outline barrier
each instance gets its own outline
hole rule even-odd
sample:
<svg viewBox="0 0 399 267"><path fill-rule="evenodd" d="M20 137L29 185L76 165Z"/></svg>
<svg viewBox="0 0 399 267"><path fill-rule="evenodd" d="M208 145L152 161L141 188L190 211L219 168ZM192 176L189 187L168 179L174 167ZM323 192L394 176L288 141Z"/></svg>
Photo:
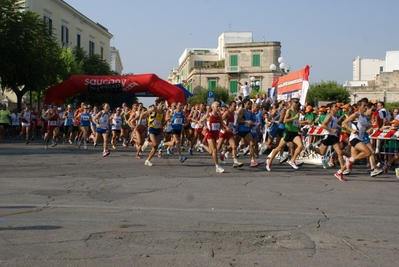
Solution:
<svg viewBox="0 0 399 267"><path fill-rule="evenodd" d="M374 142L371 143L374 145L375 151L377 151L381 154L386 154L391 155L398 154L399 152L399 131L395 130L391 130L387 129L388 130L379 130L370 135L370 139Z"/></svg>
<svg viewBox="0 0 399 267"><path fill-rule="evenodd" d="M303 130L304 130L308 129L306 134L304 136L303 142L305 147L308 147L309 143L312 143L314 147L315 146L320 146L321 142L329 132L325 129L320 126L312 126L308 128L304 127ZM313 151L306 149L304 150L303 155L302 157L309 158L319 158L327 162L330 158L332 154L332 151L331 146L328 146L326 151L324 155L322 156L318 154Z"/></svg>

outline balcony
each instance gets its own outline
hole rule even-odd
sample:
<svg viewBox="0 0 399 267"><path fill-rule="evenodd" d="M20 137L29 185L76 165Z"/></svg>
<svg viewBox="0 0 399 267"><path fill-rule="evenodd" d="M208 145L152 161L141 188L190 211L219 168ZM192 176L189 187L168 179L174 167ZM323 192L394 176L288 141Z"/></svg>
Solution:
<svg viewBox="0 0 399 267"><path fill-rule="evenodd" d="M225 68L225 72L228 73L240 73L241 71L240 67L238 66L226 66Z"/></svg>

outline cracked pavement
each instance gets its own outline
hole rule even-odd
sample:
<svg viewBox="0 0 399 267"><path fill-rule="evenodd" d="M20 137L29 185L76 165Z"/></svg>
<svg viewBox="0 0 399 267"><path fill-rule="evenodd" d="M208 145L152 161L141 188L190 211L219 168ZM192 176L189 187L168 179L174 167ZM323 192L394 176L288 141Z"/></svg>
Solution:
<svg viewBox="0 0 399 267"><path fill-rule="evenodd" d="M226 173L216 174L210 155L197 153L181 165L177 157L167 156L153 159L154 167L144 167L144 160L135 159L133 151L120 146L105 158L101 158L101 148L90 147L85 151L69 145L43 150L41 142L36 141L26 146L15 142L0 144L0 266L295 266L399 266L399 200L398 196L399 181L392 172L371 179L362 166L355 166L353 175L347 176L348 182L340 182L333 176L334 170L307 163L297 171L293 171L288 164L275 165L272 172L266 172L263 165L255 168L249 167L249 157L239 158L247 164L242 169L234 169L229 164L224 166Z"/></svg>

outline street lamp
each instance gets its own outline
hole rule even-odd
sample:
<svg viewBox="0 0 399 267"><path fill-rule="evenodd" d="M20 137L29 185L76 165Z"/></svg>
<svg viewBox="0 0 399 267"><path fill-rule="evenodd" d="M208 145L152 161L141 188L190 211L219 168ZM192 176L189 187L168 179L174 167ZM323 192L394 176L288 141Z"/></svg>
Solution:
<svg viewBox="0 0 399 267"><path fill-rule="evenodd" d="M260 83L257 79L256 81L256 78L252 76L250 79L251 81L251 86L252 90L257 91L255 92L259 92L260 87Z"/></svg>
<svg viewBox="0 0 399 267"><path fill-rule="evenodd" d="M270 65L270 69L273 73L274 72L280 73L281 76L288 74L291 68L291 66L290 65L285 63L283 57L279 57L278 60L279 66L278 64L278 68L276 64L274 64L274 63Z"/></svg>

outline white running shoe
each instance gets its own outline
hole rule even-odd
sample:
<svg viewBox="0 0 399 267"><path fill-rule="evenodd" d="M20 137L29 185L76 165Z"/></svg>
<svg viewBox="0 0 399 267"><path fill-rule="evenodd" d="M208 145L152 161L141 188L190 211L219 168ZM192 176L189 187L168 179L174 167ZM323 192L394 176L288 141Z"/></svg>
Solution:
<svg viewBox="0 0 399 267"><path fill-rule="evenodd" d="M290 160L289 159L288 164L294 169L298 169L299 168L296 164L296 163Z"/></svg>
<svg viewBox="0 0 399 267"><path fill-rule="evenodd" d="M146 160L145 163L146 166L153 166L153 164L148 160Z"/></svg>
<svg viewBox="0 0 399 267"><path fill-rule="evenodd" d="M219 173L223 173L225 170L219 166L217 167L216 168L216 172Z"/></svg>

